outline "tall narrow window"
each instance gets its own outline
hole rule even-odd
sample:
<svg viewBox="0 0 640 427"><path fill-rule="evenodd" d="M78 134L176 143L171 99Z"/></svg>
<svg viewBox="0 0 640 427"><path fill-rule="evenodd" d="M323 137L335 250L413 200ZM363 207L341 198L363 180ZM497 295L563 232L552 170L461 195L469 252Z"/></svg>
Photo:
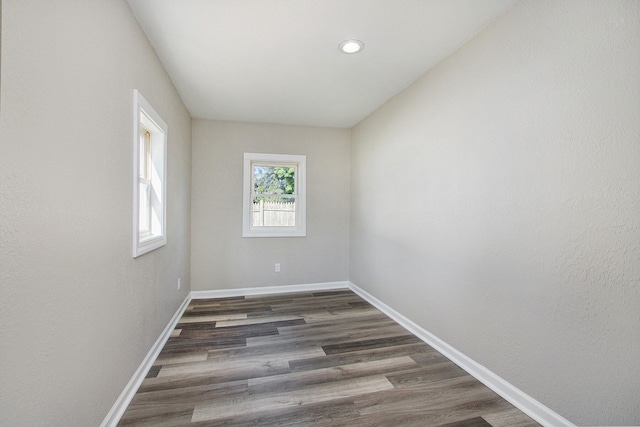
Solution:
<svg viewBox="0 0 640 427"><path fill-rule="evenodd" d="M243 237L294 237L306 235L305 200L305 191L306 187L305 176L306 156L245 153L244 157L243 228Z"/></svg>
<svg viewBox="0 0 640 427"><path fill-rule="evenodd" d="M166 244L166 159L167 125L136 89L134 93L134 198L133 256L136 257L162 246Z"/></svg>

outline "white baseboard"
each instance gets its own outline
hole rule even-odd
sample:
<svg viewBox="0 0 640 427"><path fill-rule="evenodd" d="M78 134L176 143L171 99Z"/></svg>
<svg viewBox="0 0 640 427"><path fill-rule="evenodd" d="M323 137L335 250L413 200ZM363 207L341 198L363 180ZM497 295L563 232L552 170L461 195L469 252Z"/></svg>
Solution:
<svg viewBox="0 0 640 427"><path fill-rule="evenodd" d="M382 302L353 283L348 282L350 289L416 336L448 358L503 398L527 415L544 426L554 427L565 426L576 426L570 422L488 369L467 356Z"/></svg>
<svg viewBox="0 0 640 427"><path fill-rule="evenodd" d="M349 289L349 282L344 281L338 282L330 282L310 284L275 286L217 290L197 291L191 291L191 299L216 298L221 298L242 296L296 292L304 292L328 290L341 289Z"/></svg>
<svg viewBox="0 0 640 427"><path fill-rule="evenodd" d="M143 360L101 424L101 427L115 427L118 423L153 364L169 337L188 305L191 299L191 295L188 295L178 309Z"/></svg>

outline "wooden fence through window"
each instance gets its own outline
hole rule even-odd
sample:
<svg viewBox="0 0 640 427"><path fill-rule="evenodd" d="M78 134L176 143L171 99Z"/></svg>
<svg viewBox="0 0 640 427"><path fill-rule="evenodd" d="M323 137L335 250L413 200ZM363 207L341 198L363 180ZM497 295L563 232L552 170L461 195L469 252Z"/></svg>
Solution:
<svg viewBox="0 0 640 427"><path fill-rule="evenodd" d="M287 226L291 227L295 226L295 202L266 202L263 200L258 201L260 202L253 203L252 216L252 226Z"/></svg>

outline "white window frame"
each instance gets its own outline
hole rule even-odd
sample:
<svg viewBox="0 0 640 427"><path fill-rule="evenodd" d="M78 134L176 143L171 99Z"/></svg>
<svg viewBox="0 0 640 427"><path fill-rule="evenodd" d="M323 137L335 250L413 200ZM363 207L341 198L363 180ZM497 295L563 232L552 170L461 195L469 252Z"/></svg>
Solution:
<svg viewBox="0 0 640 427"><path fill-rule="evenodd" d="M302 155L270 154L260 153L244 153L243 196L243 224L242 237L302 237L306 236L306 156ZM272 226L268 227L259 226L255 227L251 226L253 203L253 165L257 163L288 164L297 164L296 178L296 182L294 186L294 195L296 200L295 221L296 226L292 227L279 226L277 227Z"/></svg>
<svg viewBox="0 0 640 427"><path fill-rule="evenodd" d="M133 179L133 258L137 257L163 246L166 244L166 194L167 146L168 126L138 90L134 90L134 110ZM140 189L141 184L148 185L150 225L150 229L145 232L140 231L140 204L142 195ZM140 174L141 146L141 133L146 130L149 134L148 151L141 150L148 155L150 179L143 179Z"/></svg>

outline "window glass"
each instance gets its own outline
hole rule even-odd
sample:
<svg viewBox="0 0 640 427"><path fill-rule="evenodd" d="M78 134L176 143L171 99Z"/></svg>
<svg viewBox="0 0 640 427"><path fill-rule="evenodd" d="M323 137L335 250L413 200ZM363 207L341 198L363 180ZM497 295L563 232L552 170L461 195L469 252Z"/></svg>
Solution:
<svg viewBox="0 0 640 427"><path fill-rule="evenodd" d="M298 155L284 155L245 153L245 161L243 237L277 237L306 236L305 205L305 175L306 157Z"/></svg>

